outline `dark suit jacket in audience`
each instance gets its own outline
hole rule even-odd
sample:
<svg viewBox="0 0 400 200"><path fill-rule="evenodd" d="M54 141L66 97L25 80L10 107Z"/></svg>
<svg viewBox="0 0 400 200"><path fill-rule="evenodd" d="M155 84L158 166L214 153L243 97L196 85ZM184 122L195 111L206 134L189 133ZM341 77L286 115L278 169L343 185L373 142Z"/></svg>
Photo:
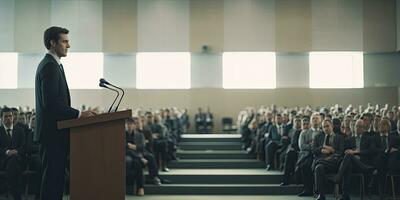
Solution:
<svg viewBox="0 0 400 200"><path fill-rule="evenodd" d="M24 131L18 127L14 127L12 131L12 138L10 139L6 132L5 128L4 126L0 126L0 168L3 168L9 157L6 155L6 151L14 149L18 151L18 161L23 162L24 162L25 156L25 138Z"/></svg>

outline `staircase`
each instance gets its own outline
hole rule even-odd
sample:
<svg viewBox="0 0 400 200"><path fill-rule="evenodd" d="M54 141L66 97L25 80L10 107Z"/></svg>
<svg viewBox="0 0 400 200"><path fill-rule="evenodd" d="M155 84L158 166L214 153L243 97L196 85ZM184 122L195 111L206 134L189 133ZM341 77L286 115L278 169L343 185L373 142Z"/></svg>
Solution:
<svg viewBox="0 0 400 200"><path fill-rule="evenodd" d="M161 176L173 182L173 184L164 184L160 186L150 185L145 186L146 194L195 195L261 195L293 195L301 191L301 186L294 185L281 187L279 185L282 179L282 173L276 171L268 172L266 171L264 162L259 161L254 158L241 149L240 135L236 134L188 134L182 136L177 154L180 159L169 163L170 172L161 172Z"/></svg>

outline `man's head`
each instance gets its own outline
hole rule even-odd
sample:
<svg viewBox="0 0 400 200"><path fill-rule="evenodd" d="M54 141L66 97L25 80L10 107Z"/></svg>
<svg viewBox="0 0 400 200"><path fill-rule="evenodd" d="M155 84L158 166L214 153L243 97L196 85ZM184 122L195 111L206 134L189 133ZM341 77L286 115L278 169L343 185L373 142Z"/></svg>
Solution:
<svg viewBox="0 0 400 200"><path fill-rule="evenodd" d="M382 134L386 134L390 132L391 128L391 123L389 119L388 119L385 118L381 120L379 126L379 132Z"/></svg>
<svg viewBox="0 0 400 200"><path fill-rule="evenodd" d="M272 112L269 111L268 110L265 114L266 121L268 122L272 122L273 116Z"/></svg>
<svg viewBox="0 0 400 200"><path fill-rule="evenodd" d="M312 127L316 129L319 128L320 124L320 119L321 121L320 114L318 113L313 113L311 117L312 123Z"/></svg>
<svg viewBox="0 0 400 200"><path fill-rule="evenodd" d="M364 113L361 117L364 121L365 131L369 131L370 129L371 123L371 119L372 117L370 113Z"/></svg>
<svg viewBox="0 0 400 200"><path fill-rule="evenodd" d="M397 131L400 135L400 119L398 119L397 122Z"/></svg>
<svg viewBox="0 0 400 200"><path fill-rule="evenodd" d="M132 118L128 118L126 121L126 130L130 133L132 133L136 127L136 126L133 119Z"/></svg>
<svg viewBox="0 0 400 200"><path fill-rule="evenodd" d="M374 131L378 131L379 127L379 123L381 120L381 116L377 114L377 115L374 116L373 121L373 127Z"/></svg>
<svg viewBox="0 0 400 200"><path fill-rule="evenodd" d="M15 107L11 108L11 109L13 117L13 125L16 125L18 122L19 114L19 110L16 108Z"/></svg>
<svg viewBox="0 0 400 200"><path fill-rule="evenodd" d="M304 130L308 130L310 127L310 121L309 117L303 117L302 122L302 129Z"/></svg>
<svg viewBox="0 0 400 200"><path fill-rule="evenodd" d="M27 124L27 121L25 120L27 120L26 117L25 113L24 112L20 112L22 113L19 113L18 122L25 125Z"/></svg>
<svg viewBox="0 0 400 200"><path fill-rule="evenodd" d="M395 115L393 111L391 110L390 109L387 113L387 117L388 117L390 121L393 121L395 117Z"/></svg>
<svg viewBox="0 0 400 200"><path fill-rule="evenodd" d="M12 109L8 108L9 107L4 107L1 111L1 115L3 124L8 128L10 128L13 124L13 114Z"/></svg>
<svg viewBox="0 0 400 200"><path fill-rule="evenodd" d="M322 124L324 133L330 135L333 131L333 125L331 120L324 119L326 120L323 120Z"/></svg>
<svg viewBox="0 0 400 200"><path fill-rule="evenodd" d="M365 129L364 120L360 119L358 119L355 124L354 127L354 131L356 135L360 135L364 133L365 131Z"/></svg>
<svg viewBox="0 0 400 200"><path fill-rule="evenodd" d="M300 130L302 125L301 119L300 116L295 116L294 119L294 127L296 130Z"/></svg>
<svg viewBox="0 0 400 200"><path fill-rule="evenodd" d="M67 29L60 27L53 26L49 28L44 32L44 43L46 48L51 52L55 54L59 57L66 57L67 55L68 48L70 48L68 35L69 31Z"/></svg>
<svg viewBox="0 0 400 200"><path fill-rule="evenodd" d="M333 131L336 133L340 133L341 122L339 118L334 118L332 119L333 125Z"/></svg>
<svg viewBox="0 0 400 200"><path fill-rule="evenodd" d="M34 130L35 128L35 117L36 119L35 115L32 115L30 119L30 121L29 125L30 129Z"/></svg>
<svg viewBox="0 0 400 200"><path fill-rule="evenodd" d="M148 124L152 124L154 122L154 118L152 113L151 112L147 112L146 115L146 121Z"/></svg>
<svg viewBox="0 0 400 200"><path fill-rule="evenodd" d="M350 126L346 126L346 122L344 120L341 124L341 125L340 129L343 134L347 136L351 136L351 131Z"/></svg>
<svg viewBox="0 0 400 200"><path fill-rule="evenodd" d="M275 122L276 124L281 125L283 121L282 118L281 114L277 113L279 114L276 114L275 118Z"/></svg>

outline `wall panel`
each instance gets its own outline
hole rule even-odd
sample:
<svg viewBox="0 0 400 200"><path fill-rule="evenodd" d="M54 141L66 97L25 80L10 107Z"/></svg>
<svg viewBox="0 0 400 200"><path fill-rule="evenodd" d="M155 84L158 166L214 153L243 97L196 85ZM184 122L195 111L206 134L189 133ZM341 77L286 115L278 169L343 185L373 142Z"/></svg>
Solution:
<svg viewBox="0 0 400 200"><path fill-rule="evenodd" d="M240 0L224 0L224 51L275 51L275 0L250 0L246 1Z"/></svg>

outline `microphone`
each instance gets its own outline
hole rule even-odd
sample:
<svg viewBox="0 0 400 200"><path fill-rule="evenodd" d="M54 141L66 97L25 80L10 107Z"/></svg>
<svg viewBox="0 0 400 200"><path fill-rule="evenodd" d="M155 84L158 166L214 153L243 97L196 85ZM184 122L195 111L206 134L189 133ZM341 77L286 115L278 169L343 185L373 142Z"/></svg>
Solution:
<svg viewBox="0 0 400 200"><path fill-rule="evenodd" d="M117 93L117 95L110 107L108 111L109 114L114 104L119 96L119 94L118 90L112 89L114 88L107 87L107 85L105 85L105 83L101 81L101 78L100 81L99 86L105 88L106 88L113 91Z"/></svg>
<svg viewBox="0 0 400 200"><path fill-rule="evenodd" d="M100 83L104 83L103 84L111 86L120 90L121 92L122 90L122 94L118 103L114 111L115 112L117 111L119 106L121 102L123 97L124 97L124 90L121 88L110 83L103 78L101 78L100 81Z"/></svg>

